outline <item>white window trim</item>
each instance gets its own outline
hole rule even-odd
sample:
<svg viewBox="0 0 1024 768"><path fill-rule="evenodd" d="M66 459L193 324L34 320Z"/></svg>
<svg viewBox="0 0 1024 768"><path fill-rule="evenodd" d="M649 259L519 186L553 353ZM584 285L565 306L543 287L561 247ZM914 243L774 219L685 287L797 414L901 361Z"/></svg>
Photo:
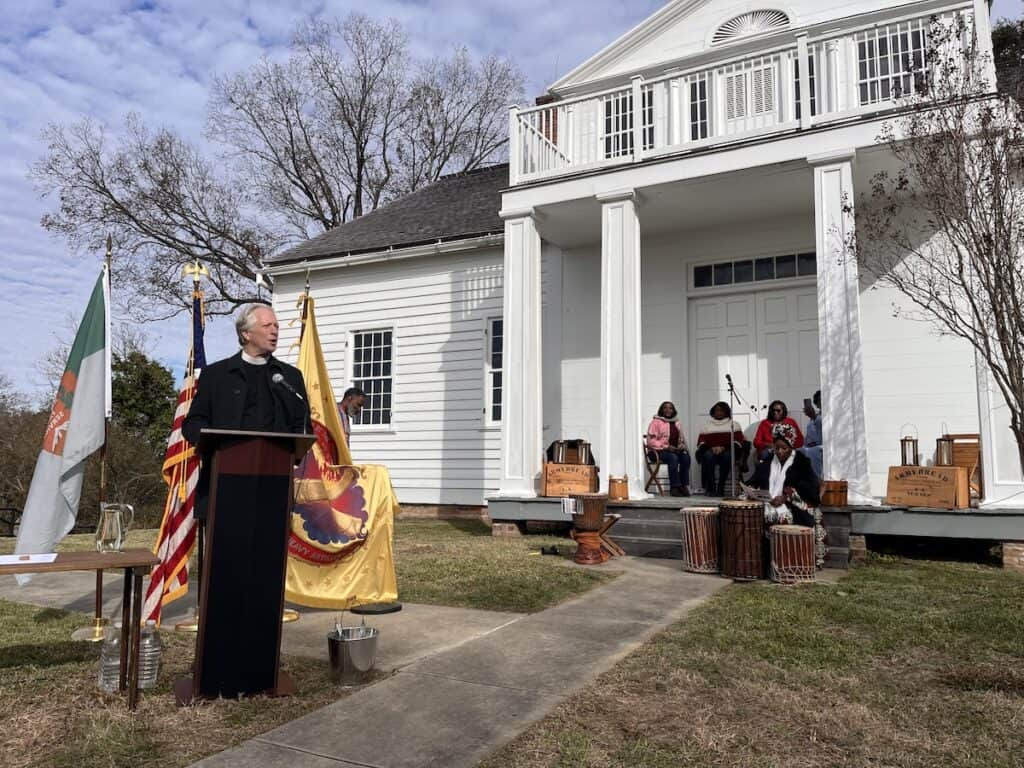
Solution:
<svg viewBox="0 0 1024 768"><path fill-rule="evenodd" d="M484 367L484 400L483 427L488 428L499 428L503 421L492 419L493 393L491 382L491 375L494 371L491 365L492 349L492 323L496 320L504 320L501 314L484 317L484 343L483 347ZM503 394L505 389L504 375L501 389ZM503 344L502 362L504 362L504 337ZM501 410L504 414L504 397ZM504 365L500 370L504 373Z"/></svg>
<svg viewBox="0 0 1024 768"><path fill-rule="evenodd" d="M364 424L352 423L350 426L352 433L371 434L395 434L395 422L397 352L398 347L396 329L394 323L370 323L347 331L346 356L347 382L345 389L354 385L354 336L358 333L381 331L391 331L391 416L389 424Z"/></svg>

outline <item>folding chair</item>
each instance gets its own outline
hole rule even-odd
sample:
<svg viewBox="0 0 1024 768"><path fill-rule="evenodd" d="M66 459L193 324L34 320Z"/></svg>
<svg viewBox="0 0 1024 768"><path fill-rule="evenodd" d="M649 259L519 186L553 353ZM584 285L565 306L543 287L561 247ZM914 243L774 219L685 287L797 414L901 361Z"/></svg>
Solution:
<svg viewBox="0 0 1024 768"><path fill-rule="evenodd" d="M659 477L660 470L662 465L658 451L648 448L647 441L647 436L643 434L643 450L645 465L647 469L647 480L644 487L645 491L650 491L652 483L657 487L659 495L665 495L664 488Z"/></svg>

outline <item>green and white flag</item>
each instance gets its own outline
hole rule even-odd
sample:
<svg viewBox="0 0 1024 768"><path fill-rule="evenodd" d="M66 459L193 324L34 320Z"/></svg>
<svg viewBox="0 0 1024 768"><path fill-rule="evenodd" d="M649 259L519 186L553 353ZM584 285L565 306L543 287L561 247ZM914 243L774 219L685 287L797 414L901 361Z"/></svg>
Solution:
<svg viewBox="0 0 1024 768"><path fill-rule="evenodd" d="M50 416L23 513L15 550L16 554L36 554L53 552L55 546L73 527L80 501L86 459L104 443L106 418L111 410L109 327L109 277L105 266L95 285L71 349ZM24 583L28 578L19 577L19 582Z"/></svg>

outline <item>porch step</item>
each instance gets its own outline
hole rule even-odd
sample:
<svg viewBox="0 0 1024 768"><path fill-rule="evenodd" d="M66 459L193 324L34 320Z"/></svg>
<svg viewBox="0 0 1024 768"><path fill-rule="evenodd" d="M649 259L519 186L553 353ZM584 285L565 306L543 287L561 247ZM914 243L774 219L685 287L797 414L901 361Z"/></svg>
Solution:
<svg viewBox="0 0 1024 768"><path fill-rule="evenodd" d="M619 535L615 527L610 532L615 542L629 555L641 557L650 557L672 559L682 559L681 539Z"/></svg>
<svg viewBox="0 0 1024 768"><path fill-rule="evenodd" d="M611 530L612 536L624 536L646 538L670 539L681 542L682 532L682 525L680 520L668 521L646 517L642 518L627 518L623 516Z"/></svg>

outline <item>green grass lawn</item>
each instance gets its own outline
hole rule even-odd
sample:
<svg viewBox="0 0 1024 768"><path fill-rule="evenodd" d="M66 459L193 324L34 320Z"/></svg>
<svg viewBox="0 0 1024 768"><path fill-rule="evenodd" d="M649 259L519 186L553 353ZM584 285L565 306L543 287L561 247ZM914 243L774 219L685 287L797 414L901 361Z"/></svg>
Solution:
<svg viewBox="0 0 1024 768"><path fill-rule="evenodd" d="M565 537L534 535L523 537L494 538L486 524L477 520L405 520L398 516L395 530L395 559L400 601L512 612L537 612L614 578L614 563L600 569L572 566L570 559L576 544ZM58 551L86 551L95 548L92 534L74 534L66 537L57 547ZM154 528L128 531L125 548L151 548L158 533ZM14 538L0 538L0 554L13 553ZM539 549L555 545L563 557L540 556Z"/></svg>
<svg viewBox="0 0 1024 768"><path fill-rule="evenodd" d="M96 688L99 645L71 642L69 633L87 623L88 617L0 600L0 751L0 767L39 766L77 768L147 767L176 768L231 746L349 694L328 683L325 662L285 656L282 663L298 684L299 694L290 698L207 702L185 709L176 708L170 691L175 679L189 673L195 637L162 631L165 649L158 688L144 695L135 716L127 712L124 697L103 695ZM569 564L568 555L575 547L568 539L544 536L505 539L491 537L489 527L477 521L396 521L395 554L402 601L523 612L538 611L611 579L615 573L605 569L586 569ZM94 546L92 535L73 535L62 541L59 551L89 550ZM130 531L125 547L150 547L156 530ZM538 556L540 546L558 545L564 557ZM14 539L0 539L0 553L13 552Z"/></svg>
<svg viewBox="0 0 1024 768"><path fill-rule="evenodd" d="M488 525L478 521L401 520L396 520L395 557L400 601L503 611L534 612L551 606L613 578L614 561L606 569L571 566L569 558L576 544L567 538L533 535L524 537L492 538ZM540 547L556 545L564 557L540 556Z"/></svg>
<svg viewBox="0 0 1024 768"><path fill-rule="evenodd" d="M1024 763L1024 575L967 564L876 558L838 583L786 589L763 584L732 587L660 635L484 763L484 768L618 766L670 767L751 766L765 767L870 766L1010 768Z"/></svg>
<svg viewBox="0 0 1024 768"><path fill-rule="evenodd" d="M187 708L177 708L172 695L173 680L188 673L194 648L194 636L165 631L160 634L165 647L157 689L144 693L135 714L128 713L125 696L103 694L95 687L100 645L70 641L70 632L84 624L83 615L0 601L0 761L5 768L39 767L56 768L171 767L184 766L349 694L329 682L322 662L294 657L283 657L282 664L296 682L301 693L295 697L206 702Z"/></svg>

